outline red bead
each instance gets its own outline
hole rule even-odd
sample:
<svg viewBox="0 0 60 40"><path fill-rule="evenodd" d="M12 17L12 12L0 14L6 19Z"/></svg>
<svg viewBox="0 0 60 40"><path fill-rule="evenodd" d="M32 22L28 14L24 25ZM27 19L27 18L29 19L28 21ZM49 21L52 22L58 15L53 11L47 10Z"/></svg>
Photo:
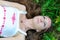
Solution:
<svg viewBox="0 0 60 40"><path fill-rule="evenodd" d="M6 10L3 11L6 12Z"/></svg>
<svg viewBox="0 0 60 40"><path fill-rule="evenodd" d="M2 33L1 31L0 34Z"/></svg>
<svg viewBox="0 0 60 40"><path fill-rule="evenodd" d="M6 17L2 18L5 19L6 19Z"/></svg>
<svg viewBox="0 0 60 40"><path fill-rule="evenodd" d="M1 26L4 27L4 25Z"/></svg>

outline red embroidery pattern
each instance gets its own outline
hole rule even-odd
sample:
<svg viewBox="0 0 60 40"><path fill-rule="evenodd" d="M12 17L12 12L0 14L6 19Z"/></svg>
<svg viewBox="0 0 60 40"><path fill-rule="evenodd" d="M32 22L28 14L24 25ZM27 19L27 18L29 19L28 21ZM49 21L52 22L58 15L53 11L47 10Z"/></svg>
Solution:
<svg viewBox="0 0 60 40"><path fill-rule="evenodd" d="M2 34L2 31L4 27L6 18L6 11L5 7L3 7L4 11L4 13L3 22L1 26L0 35Z"/></svg>
<svg viewBox="0 0 60 40"><path fill-rule="evenodd" d="M12 17L12 22L14 25L15 19L15 12Z"/></svg>

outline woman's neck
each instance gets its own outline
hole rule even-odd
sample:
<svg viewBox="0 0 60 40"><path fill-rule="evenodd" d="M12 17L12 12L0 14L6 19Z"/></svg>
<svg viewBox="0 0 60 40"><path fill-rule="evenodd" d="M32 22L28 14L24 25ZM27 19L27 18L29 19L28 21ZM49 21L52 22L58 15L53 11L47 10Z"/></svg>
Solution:
<svg viewBox="0 0 60 40"><path fill-rule="evenodd" d="M30 29L34 29L33 26L32 19L28 19L26 20L24 26L25 24L25 29L26 31Z"/></svg>

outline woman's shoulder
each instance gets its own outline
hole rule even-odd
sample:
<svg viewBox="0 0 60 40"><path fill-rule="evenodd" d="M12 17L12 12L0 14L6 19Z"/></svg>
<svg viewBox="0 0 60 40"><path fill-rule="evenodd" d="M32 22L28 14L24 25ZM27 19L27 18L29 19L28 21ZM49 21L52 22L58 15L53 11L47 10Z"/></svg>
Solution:
<svg viewBox="0 0 60 40"><path fill-rule="evenodd" d="M21 10L26 10L26 6L22 4L18 3L16 3L16 7L17 5L20 6Z"/></svg>
<svg viewBox="0 0 60 40"><path fill-rule="evenodd" d="M25 5L20 4L15 2L4 1L0 1L0 5L1 5L7 6L14 7L20 10L26 10L26 9Z"/></svg>

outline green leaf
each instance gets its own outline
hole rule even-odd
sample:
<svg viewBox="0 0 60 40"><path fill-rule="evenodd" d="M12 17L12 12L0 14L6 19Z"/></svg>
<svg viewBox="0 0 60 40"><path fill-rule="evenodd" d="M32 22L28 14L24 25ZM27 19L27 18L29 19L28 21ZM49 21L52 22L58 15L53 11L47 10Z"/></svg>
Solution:
<svg viewBox="0 0 60 40"><path fill-rule="evenodd" d="M57 31L59 31L60 33L60 27L57 27Z"/></svg>
<svg viewBox="0 0 60 40"><path fill-rule="evenodd" d="M55 24L56 23L60 22L60 16L57 16L56 20Z"/></svg>
<svg viewBox="0 0 60 40"><path fill-rule="evenodd" d="M39 1L40 0L36 0L37 4Z"/></svg>
<svg viewBox="0 0 60 40"><path fill-rule="evenodd" d="M43 37L44 40L57 40L57 38L55 38L54 34L56 33L52 32L50 33L45 33Z"/></svg>
<svg viewBox="0 0 60 40"><path fill-rule="evenodd" d="M51 40L47 34L44 34L43 39L46 40Z"/></svg>

